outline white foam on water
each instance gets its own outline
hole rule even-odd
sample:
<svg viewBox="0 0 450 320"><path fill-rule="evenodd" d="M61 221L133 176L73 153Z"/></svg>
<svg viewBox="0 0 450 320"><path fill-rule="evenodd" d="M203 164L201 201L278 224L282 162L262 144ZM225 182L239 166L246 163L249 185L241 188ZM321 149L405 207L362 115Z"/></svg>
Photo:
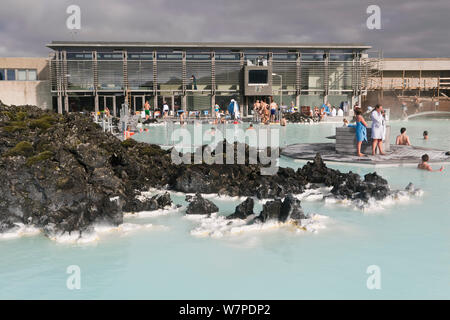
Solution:
<svg viewBox="0 0 450 320"><path fill-rule="evenodd" d="M249 197L245 196L236 196L220 195L216 193L201 193L201 196L206 199L216 199L220 201L228 201L232 202L239 201L244 201ZM170 190L158 189L154 188L150 188L149 191L141 192L141 196L150 197L156 194L163 192L169 192L170 195L173 195L181 197L190 196L195 196L196 193L187 193L178 191Z"/></svg>
<svg viewBox="0 0 450 320"><path fill-rule="evenodd" d="M397 190L390 193L386 198L382 200L378 200L374 198L370 198L366 203L360 199L350 200L352 199L341 199L337 198L332 195L327 195L324 199L326 205L338 205L352 208L353 210L357 210L361 211L365 213L374 213L386 211L386 209L395 205L407 204L410 205L420 197L423 195L423 191L420 189L415 189L410 191L404 190Z"/></svg>
<svg viewBox="0 0 450 320"><path fill-rule="evenodd" d="M101 238L111 234L117 234L121 236L126 236L134 232L138 231L151 229L156 230L167 230L168 227L159 225L147 224L143 224L123 223L122 225L116 226L101 224L97 224L93 226L93 231L89 232L85 232L81 233L77 232L58 234L54 234L47 236L52 240L58 243L63 244L92 244L98 242Z"/></svg>
<svg viewBox="0 0 450 320"><path fill-rule="evenodd" d="M14 239L29 236L34 236L40 233L40 229L30 225L26 225L22 223L15 223L15 227L3 233L0 233L0 240Z"/></svg>
<svg viewBox="0 0 450 320"><path fill-rule="evenodd" d="M159 209L151 211L142 211L134 213L123 213L123 215L124 219L133 218L147 218L163 216L169 215L169 214L181 211L185 209L182 207L178 207L174 205L170 206L167 206L163 209Z"/></svg>
<svg viewBox="0 0 450 320"><path fill-rule="evenodd" d="M223 216L218 215L215 213L209 216L205 215L190 215L186 217L190 220L196 221L200 224L194 229L190 231L191 235L198 237L204 237L219 238L235 236L250 233L255 233L279 230L287 230L293 232L316 232L326 227L324 221L328 219L328 217L316 214L311 215L310 218L301 220L301 225L299 225L292 220L282 223L274 220L263 223L257 223L247 224L248 220L238 219L227 219Z"/></svg>

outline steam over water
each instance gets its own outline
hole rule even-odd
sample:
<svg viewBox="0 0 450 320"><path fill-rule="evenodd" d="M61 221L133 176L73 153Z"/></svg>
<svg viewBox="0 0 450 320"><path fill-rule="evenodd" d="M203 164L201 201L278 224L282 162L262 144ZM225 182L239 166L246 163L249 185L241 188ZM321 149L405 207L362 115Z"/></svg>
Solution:
<svg viewBox="0 0 450 320"><path fill-rule="evenodd" d="M330 167L363 175L374 170L389 181L391 189L403 189L410 182L423 190L423 194L381 203L363 211L348 205L321 201L319 196L303 196L302 205L305 213L314 214L307 230L299 230L291 226L272 224L260 229L224 224L222 216L231 214L243 198L207 197L219 206L221 212L211 217L184 217L184 209L175 208L125 217L125 224L116 228L97 226L95 232L82 240L68 237L51 239L46 238L35 229L22 227L16 234L0 235L0 298L76 298L235 299L362 298L376 299L407 298L450 298L450 165L441 173L419 171L414 166L384 167L360 167L327 163ZM446 120L391 121L392 142L401 127L405 127L414 145L450 150L450 121ZM334 134L335 124L315 124L311 125L290 125L280 129L281 143L312 142L331 142L324 137ZM167 144L168 133L165 126L152 126L147 133L136 136L136 140ZM81 290L68 290L67 285L67 266L78 265L81 271ZM381 290L369 290L366 285L368 275L365 270L372 265L379 266L381 274ZM282 157L279 165L297 168L304 163ZM183 193L172 193L173 202L186 206ZM430 137L428 141L421 140L423 130L428 130ZM256 202L255 212L260 212L263 202Z"/></svg>

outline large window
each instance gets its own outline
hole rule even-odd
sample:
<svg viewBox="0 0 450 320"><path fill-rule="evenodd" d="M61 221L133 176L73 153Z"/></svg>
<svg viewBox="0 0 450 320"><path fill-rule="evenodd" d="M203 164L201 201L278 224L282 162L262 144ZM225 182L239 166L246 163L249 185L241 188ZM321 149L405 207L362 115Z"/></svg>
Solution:
<svg viewBox="0 0 450 320"><path fill-rule="evenodd" d="M250 84L267 84L268 82L268 70L249 70L248 73L249 73L248 82Z"/></svg>
<svg viewBox="0 0 450 320"><path fill-rule="evenodd" d="M37 71L35 70L28 70L28 80L31 81L36 81L37 79Z"/></svg>
<svg viewBox="0 0 450 320"><path fill-rule="evenodd" d="M98 84L98 90L120 90L124 88L123 81L123 54L116 52L114 53L97 53L98 62L97 60Z"/></svg>
<svg viewBox="0 0 450 320"><path fill-rule="evenodd" d="M37 70L35 69L0 69L0 81L2 80L13 81L17 80L22 81L36 81L37 79Z"/></svg>
<svg viewBox="0 0 450 320"><path fill-rule="evenodd" d="M22 81L26 81L27 79L27 70L17 70L17 80Z"/></svg>
<svg viewBox="0 0 450 320"><path fill-rule="evenodd" d="M11 81L12 81L16 80L15 71L15 69L7 69L7 76L6 80Z"/></svg>

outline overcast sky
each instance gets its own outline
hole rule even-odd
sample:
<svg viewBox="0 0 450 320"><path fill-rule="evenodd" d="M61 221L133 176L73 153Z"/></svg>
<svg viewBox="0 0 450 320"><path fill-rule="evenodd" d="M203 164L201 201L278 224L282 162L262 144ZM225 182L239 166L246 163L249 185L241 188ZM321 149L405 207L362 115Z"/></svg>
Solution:
<svg viewBox="0 0 450 320"><path fill-rule="evenodd" d="M193 41L274 42L312 42L316 43L331 42L356 42L371 45L375 49L383 51L385 57L450 57L450 0L413 0L405 1L395 0L381 1L349 0L167 0L30 0L0 0L0 56L47 56L49 51L44 45L54 40L66 40L93 41L97 40L130 41ZM67 13L66 8L73 3L81 7L81 29L75 34L66 28ZM381 30L369 30L366 25L366 21L369 16L366 12L368 5L378 5L381 9Z"/></svg>

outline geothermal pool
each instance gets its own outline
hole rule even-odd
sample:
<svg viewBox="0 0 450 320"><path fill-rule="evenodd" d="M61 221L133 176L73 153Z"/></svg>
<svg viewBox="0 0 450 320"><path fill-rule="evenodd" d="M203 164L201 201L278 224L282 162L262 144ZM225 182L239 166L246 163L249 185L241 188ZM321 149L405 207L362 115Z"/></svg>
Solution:
<svg viewBox="0 0 450 320"><path fill-rule="evenodd" d="M335 299L392 299L399 298L450 299L450 167L440 174L420 171L410 166L393 167L377 167L376 171L389 181L391 189L403 189L410 181L423 190L423 195L388 203L363 211L340 204L325 203L312 198L301 201L304 212L320 215L315 232L276 227L230 234L218 232L220 217L209 221L185 218L182 211L174 210L126 218L124 226L112 230L104 228L83 243L75 243L69 239L50 240L32 232L0 236L0 298L79 299L99 298L152 299ZM450 120L412 120L408 121L391 121L393 139L401 127L405 126L414 145L450 150ZM292 124L280 129L282 144L301 142L330 142L325 137L334 134L335 123L306 125ZM136 140L162 144L168 144L167 126L150 126L149 132L135 136ZM81 290L69 290L66 285L67 266L78 265L81 271ZM220 207L219 215L229 215L242 199L216 198L212 200ZM380 269L380 289L369 290L366 284L368 277L367 268L374 265ZM344 171L352 170L362 175L374 171L374 167L360 167L328 163L330 167ZM280 165L296 168L305 163L281 157ZM185 205L183 194L172 194L173 202ZM426 142L422 138L423 129L429 131L430 139ZM200 227L210 232L210 236L198 232ZM259 213L262 203L258 203L255 211Z"/></svg>

